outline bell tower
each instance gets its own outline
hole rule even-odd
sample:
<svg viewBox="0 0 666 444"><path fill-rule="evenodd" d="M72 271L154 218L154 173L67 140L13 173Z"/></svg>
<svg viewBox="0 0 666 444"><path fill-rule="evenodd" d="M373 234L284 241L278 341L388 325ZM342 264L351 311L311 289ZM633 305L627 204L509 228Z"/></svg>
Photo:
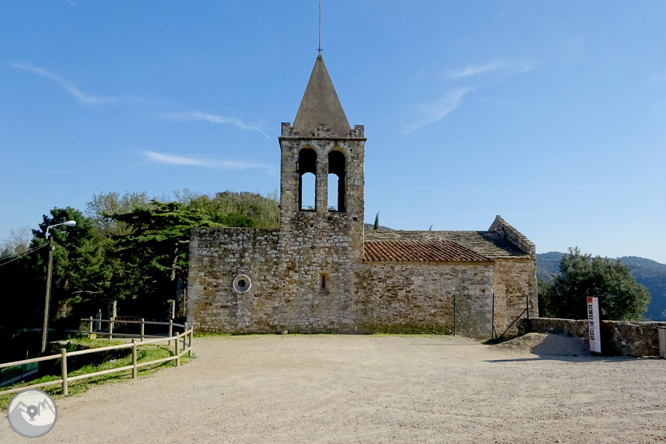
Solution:
<svg viewBox="0 0 666 444"><path fill-rule="evenodd" d="M293 124L282 123L280 142L281 152L281 232L287 235L315 231L315 242L326 243L331 234L341 238L346 237L351 249L346 257L353 262L361 262L363 253L364 194L364 127L360 124L351 129L322 57L319 53ZM339 239L338 244L345 242Z"/></svg>

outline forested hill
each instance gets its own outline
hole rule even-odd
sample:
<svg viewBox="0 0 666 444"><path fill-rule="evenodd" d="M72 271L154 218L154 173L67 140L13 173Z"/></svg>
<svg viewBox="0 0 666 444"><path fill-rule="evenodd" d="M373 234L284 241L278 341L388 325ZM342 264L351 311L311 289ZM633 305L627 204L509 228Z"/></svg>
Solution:
<svg viewBox="0 0 666 444"><path fill-rule="evenodd" d="M649 259L632 256L620 257L619 260L630 268L632 274L638 283L645 286L650 292L652 299L647 311L644 316L649 319L653 320L666 321L666 265ZM556 252L549 252L536 255L537 265L537 278L544 280L548 280L552 279L553 275L559 274L559 263L564 253Z"/></svg>

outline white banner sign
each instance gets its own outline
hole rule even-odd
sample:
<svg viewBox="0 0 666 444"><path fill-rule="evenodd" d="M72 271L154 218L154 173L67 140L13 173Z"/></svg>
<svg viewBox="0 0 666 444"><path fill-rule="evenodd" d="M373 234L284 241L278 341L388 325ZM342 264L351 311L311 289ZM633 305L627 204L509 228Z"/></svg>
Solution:
<svg viewBox="0 0 666 444"><path fill-rule="evenodd" d="M599 302L597 297L588 297L587 300L589 336L589 345L591 353L601 353L600 321L599 310Z"/></svg>

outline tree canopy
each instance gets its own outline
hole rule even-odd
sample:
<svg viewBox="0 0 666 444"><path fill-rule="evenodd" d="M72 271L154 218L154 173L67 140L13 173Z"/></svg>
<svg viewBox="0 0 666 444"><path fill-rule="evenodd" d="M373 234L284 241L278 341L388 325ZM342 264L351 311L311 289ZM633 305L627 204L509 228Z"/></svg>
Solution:
<svg viewBox="0 0 666 444"><path fill-rule="evenodd" d="M52 291L52 326L66 325L70 328L78 328L78 319L89 316L112 300L122 301L123 313L158 318L166 314L166 301L177 297L186 288L190 232L193 227L242 227L275 228L279 225L279 208L275 193L266 197L253 193L222 192L212 196L186 191L175 193L175 200L149 198L146 193L101 193L93 196L84 213L71 207L56 207L43 217L37 229L12 232L12 237L0 245L0 277L3 283L0 293L4 307L0 312L0 328L17 329L41 325L48 253L45 227L70 220L78 222L74 227L58 227L50 230L55 246Z"/></svg>
<svg viewBox="0 0 666 444"><path fill-rule="evenodd" d="M539 302L542 316L575 319L587 319L586 305L588 297L599 297L602 318L609 320L640 320L650 301L650 294L644 286L637 284L628 267L620 261L580 253L579 248L570 248L567 254L562 257L559 265L560 275L554 277L553 282L539 281Z"/></svg>

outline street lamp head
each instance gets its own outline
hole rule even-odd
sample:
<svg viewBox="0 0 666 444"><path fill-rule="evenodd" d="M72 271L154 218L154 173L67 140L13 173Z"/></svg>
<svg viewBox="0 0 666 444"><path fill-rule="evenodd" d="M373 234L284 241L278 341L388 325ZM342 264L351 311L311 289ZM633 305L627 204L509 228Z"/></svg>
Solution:
<svg viewBox="0 0 666 444"><path fill-rule="evenodd" d="M76 221L72 220L61 223L47 226L45 237L47 240L49 237L49 230L52 228L59 226L74 226L76 225Z"/></svg>

